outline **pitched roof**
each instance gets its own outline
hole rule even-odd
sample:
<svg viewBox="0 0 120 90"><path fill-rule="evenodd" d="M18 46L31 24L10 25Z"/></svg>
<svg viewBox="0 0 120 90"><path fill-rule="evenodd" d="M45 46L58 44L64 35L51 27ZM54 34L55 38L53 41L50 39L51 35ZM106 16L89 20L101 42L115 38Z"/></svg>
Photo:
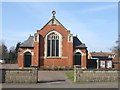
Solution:
<svg viewBox="0 0 120 90"><path fill-rule="evenodd" d="M90 52L91 56L107 56L112 55L116 55L116 53L112 52L91 52L91 54Z"/></svg>
<svg viewBox="0 0 120 90"><path fill-rule="evenodd" d="M30 35L28 39L22 43L21 43L20 47L34 47L34 36L32 36Z"/></svg>
<svg viewBox="0 0 120 90"><path fill-rule="evenodd" d="M74 36L73 39L73 44L74 48L87 48L85 44L80 41L77 36Z"/></svg>

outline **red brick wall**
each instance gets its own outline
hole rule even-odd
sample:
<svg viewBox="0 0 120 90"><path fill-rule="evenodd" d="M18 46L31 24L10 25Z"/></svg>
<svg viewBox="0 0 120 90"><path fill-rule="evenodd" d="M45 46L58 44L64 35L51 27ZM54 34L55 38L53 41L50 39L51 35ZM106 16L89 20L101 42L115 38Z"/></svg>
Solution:
<svg viewBox="0 0 120 90"><path fill-rule="evenodd" d="M69 57L66 59L52 59L48 58L40 59L40 65L43 66L43 65L46 66L73 66L73 43L68 43L68 34L70 34L70 32L68 31L60 25L56 25L52 26L51 25L47 25L47 26L42 29L43 30L39 30L36 32L40 34L40 56L44 56L44 43L45 35L51 31L54 30L58 32L63 36L62 45L62 56Z"/></svg>
<svg viewBox="0 0 120 90"><path fill-rule="evenodd" d="M20 67L24 67L24 56L23 52L28 48L20 48L20 51L18 53L18 66ZM32 55L32 65L34 65L34 55ZM30 48L29 47L29 51L30 49L33 53L34 51L35 50Z"/></svg>
<svg viewBox="0 0 120 90"><path fill-rule="evenodd" d="M73 48L73 42L68 42L68 36L70 33L70 31L68 31L60 25L56 25L52 26L53 25L48 25L43 28L41 29L43 30L38 30L37 32L39 35L39 42L34 42L34 47L32 50L30 47L30 51L31 49L33 53L34 51L34 55L32 57L32 65L48 66L73 66L73 54L74 56L73 51L74 51ZM45 41L44 43L45 35L51 31L54 30L60 33L63 37L62 40L63 38L62 43L62 56L64 57L68 57L66 58L60 58L56 59L46 58L40 58L41 56L45 56L44 53L45 47L44 49ZM19 53L18 54L18 63L19 67L24 67L24 55L20 55L20 53L24 52L27 48L21 48ZM86 55L82 57L82 67L85 68L86 68L86 61L87 57L86 56L88 55ZM85 49L81 49L82 52L87 53L87 50Z"/></svg>
<svg viewBox="0 0 120 90"><path fill-rule="evenodd" d="M113 68L120 69L120 64L118 64L119 61L119 57L117 55L113 60ZM114 64L115 63L117 64Z"/></svg>
<svg viewBox="0 0 120 90"><path fill-rule="evenodd" d="M39 43L38 42L34 42L34 58L32 62L34 62L32 64L36 66L39 66L39 57L40 55L39 50L40 52L39 47Z"/></svg>
<svg viewBox="0 0 120 90"><path fill-rule="evenodd" d="M87 65L88 53L87 49L80 49L81 51L82 52L86 54L87 55L82 55L81 53L82 57L80 58L82 58L81 63L82 64L81 67L85 69L87 68ZM74 48L74 52L78 49L80 48L76 48L75 50Z"/></svg>
<svg viewBox="0 0 120 90"><path fill-rule="evenodd" d="M118 69L120 69L120 64L113 64L113 68Z"/></svg>

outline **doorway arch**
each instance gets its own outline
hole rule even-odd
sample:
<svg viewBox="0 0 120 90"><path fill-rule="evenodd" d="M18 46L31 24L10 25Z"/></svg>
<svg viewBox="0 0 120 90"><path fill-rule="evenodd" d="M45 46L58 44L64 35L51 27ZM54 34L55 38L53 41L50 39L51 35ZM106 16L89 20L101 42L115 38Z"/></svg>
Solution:
<svg viewBox="0 0 120 90"><path fill-rule="evenodd" d="M74 65L81 65L81 59L82 61L81 53L77 52L74 54Z"/></svg>
<svg viewBox="0 0 120 90"><path fill-rule="evenodd" d="M24 55L24 67L30 67L31 65L31 60L32 56L30 52L26 52Z"/></svg>

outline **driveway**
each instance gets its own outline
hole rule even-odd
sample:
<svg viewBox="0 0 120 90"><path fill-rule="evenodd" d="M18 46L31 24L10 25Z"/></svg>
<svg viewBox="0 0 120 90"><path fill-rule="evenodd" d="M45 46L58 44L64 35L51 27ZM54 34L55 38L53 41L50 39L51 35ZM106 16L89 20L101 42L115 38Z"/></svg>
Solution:
<svg viewBox="0 0 120 90"><path fill-rule="evenodd" d="M67 79L67 75L66 77L65 72L69 72L67 71L48 71L38 70L38 83L71 83L71 81ZM0 68L9 69L19 69L18 65L16 64L0 64Z"/></svg>
<svg viewBox="0 0 120 90"><path fill-rule="evenodd" d="M71 83L71 82L67 77L65 74L67 72L71 72L69 71L38 71L38 82L43 83Z"/></svg>

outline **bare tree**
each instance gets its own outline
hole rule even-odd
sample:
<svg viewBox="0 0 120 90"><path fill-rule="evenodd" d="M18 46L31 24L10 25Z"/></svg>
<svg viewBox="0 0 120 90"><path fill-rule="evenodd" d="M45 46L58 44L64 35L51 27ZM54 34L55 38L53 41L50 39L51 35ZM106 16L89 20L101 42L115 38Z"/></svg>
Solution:
<svg viewBox="0 0 120 90"><path fill-rule="evenodd" d="M7 46L3 43L1 44L0 45L0 59L7 60L8 58L8 51Z"/></svg>

